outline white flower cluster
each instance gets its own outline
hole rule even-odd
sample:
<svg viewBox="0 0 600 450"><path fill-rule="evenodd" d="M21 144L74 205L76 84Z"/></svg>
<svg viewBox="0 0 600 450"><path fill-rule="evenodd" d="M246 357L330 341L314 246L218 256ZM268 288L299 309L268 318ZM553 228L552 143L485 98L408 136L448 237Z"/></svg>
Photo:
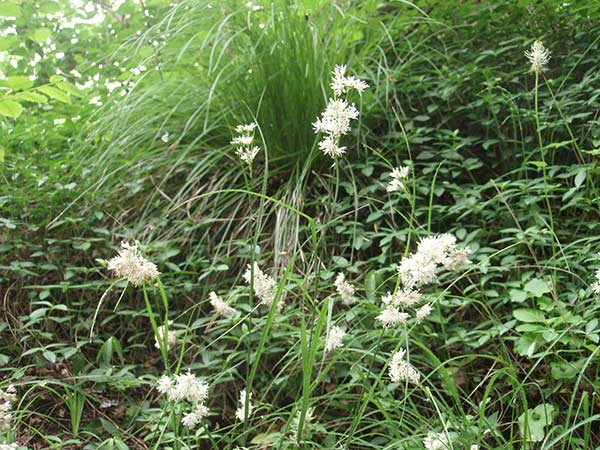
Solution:
<svg viewBox="0 0 600 450"><path fill-rule="evenodd" d="M339 146L339 141L342 136L347 134L350 130L350 121L358 118L359 113L354 104L348 104L347 101L338 97L354 88L360 95L368 86L368 84L351 76L349 77L345 76L346 66L343 65L334 67L331 87L334 92L334 98L329 98L326 108L313 124L314 133L322 133L326 135L319 143L319 147L325 155L336 158L345 153L347 147Z"/></svg>
<svg viewBox="0 0 600 450"><path fill-rule="evenodd" d="M297 436L298 432L301 413L301 409L298 410L292 420L290 426L290 432L292 436ZM303 427L303 435L314 420L314 407L309 407L306 411Z"/></svg>
<svg viewBox="0 0 600 450"><path fill-rule="evenodd" d="M429 432L423 441L424 447L428 450L449 450L451 447L449 436L445 433Z"/></svg>
<svg viewBox="0 0 600 450"><path fill-rule="evenodd" d="M155 336L155 348L160 349L160 345L159 341L164 344L165 338L165 331L167 335L167 351L171 350L175 347L177 342L176 337L176 332L171 327L174 321L170 320L168 322L168 326L162 325L157 330L158 336Z"/></svg>
<svg viewBox="0 0 600 450"><path fill-rule="evenodd" d="M328 331L326 338L325 345L325 352L328 353L333 350L343 347L343 340L346 335L346 333L341 327L337 326L332 326Z"/></svg>
<svg viewBox="0 0 600 450"><path fill-rule="evenodd" d="M133 285L137 287L141 286L145 282L154 279L160 274L155 264L143 257L137 247L126 242L122 242L119 254L108 261L108 269L113 272L117 278L125 278Z"/></svg>
<svg viewBox="0 0 600 450"><path fill-rule="evenodd" d="M236 146L236 153L241 160L247 164L251 165L256 156L260 150L260 147L253 145L254 137L254 130L257 126L256 122L244 125L239 125L235 128L235 132L239 135L230 140L230 144Z"/></svg>
<svg viewBox="0 0 600 450"><path fill-rule="evenodd" d="M225 317L231 317L237 311L233 307L229 306L226 302L213 291L212 290L209 294L210 303L215 310L218 315Z"/></svg>
<svg viewBox="0 0 600 450"><path fill-rule="evenodd" d="M395 192L400 191L405 189L405 181L408 177L409 173L409 167L407 166L395 167L390 174L391 181L386 185L387 192Z"/></svg>
<svg viewBox="0 0 600 450"><path fill-rule="evenodd" d="M466 248L460 249L456 247L456 238L451 234L447 233L441 235L422 238L418 245L417 252L408 257L402 259L398 268L398 272L405 287L409 288L434 282L437 278L437 269L440 265L448 270L453 271L470 264L468 257L470 253L470 249Z"/></svg>
<svg viewBox="0 0 600 450"><path fill-rule="evenodd" d="M404 381L410 382L414 384L418 384L420 380L420 374L405 358L406 350L401 349L393 355L389 368L389 375L392 382L397 383Z"/></svg>
<svg viewBox="0 0 600 450"><path fill-rule="evenodd" d="M15 450L20 447L19 446L17 443L14 443L10 444L0 444L0 450Z"/></svg>
<svg viewBox="0 0 600 450"><path fill-rule="evenodd" d="M541 41L537 40L533 43L530 51L523 52L531 64L530 71L538 74L542 73L545 69L550 59L550 51L546 49Z"/></svg>
<svg viewBox="0 0 600 450"><path fill-rule="evenodd" d="M382 297L382 302L384 306L380 314L375 319L382 323L383 327L387 327L399 324L405 324L411 316L408 313L400 311L400 308L411 307L415 307L421 300L421 293L417 290L408 288L401 290L397 290L394 294L388 293Z"/></svg>
<svg viewBox="0 0 600 450"><path fill-rule="evenodd" d="M0 432L5 431L10 431L12 419L13 417L11 413L13 406L13 404L16 400L16 389L13 385L9 385L5 390L0 389Z"/></svg>
<svg viewBox="0 0 600 450"><path fill-rule="evenodd" d="M199 379L194 375L189 372L177 375L174 380L168 376L161 377L158 383L157 390L161 393L166 395L168 400L176 402L183 401L193 404L193 410L185 414L182 420L182 424L190 429L195 428L200 421L208 415L209 411L205 404L208 397L209 385L204 381Z"/></svg>
<svg viewBox="0 0 600 450"><path fill-rule="evenodd" d="M240 407L236 411L236 418L243 422L252 414L253 406L251 402L252 397L252 393L247 394L246 390L244 388L240 393L240 399L239 397ZM248 410L246 415L245 407L247 397L248 399Z"/></svg>
<svg viewBox="0 0 600 450"><path fill-rule="evenodd" d="M360 95L370 86L365 82L353 76L346 76L347 65L336 65L332 73L333 75L330 86L336 97L338 97L346 93L352 89L355 89Z"/></svg>
<svg viewBox="0 0 600 450"><path fill-rule="evenodd" d="M346 281L344 274L340 272L337 276L334 283L337 291L341 298L344 305L348 306L354 303L356 300L354 296L355 294L355 288L351 284Z"/></svg>
<svg viewBox="0 0 600 450"><path fill-rule="evenodd" d="M252 269L249 264L243 278L249 285L253 280L253 287L256 295L259 299L261 304L271 307L275 299L277 290L277 283L273 278L265 274L260 268L257 263L254 263L253 268L253 275L252 273ZM281 311L283 304L282 298L278 300L277 311Z"/></svg>
<svg viewBox="0 0 600 450"><path fill-rule="evenodd" d="M595 294L600 295L600 269L598 269L595 274L595 282L591 285L592 289Z"/></svg>

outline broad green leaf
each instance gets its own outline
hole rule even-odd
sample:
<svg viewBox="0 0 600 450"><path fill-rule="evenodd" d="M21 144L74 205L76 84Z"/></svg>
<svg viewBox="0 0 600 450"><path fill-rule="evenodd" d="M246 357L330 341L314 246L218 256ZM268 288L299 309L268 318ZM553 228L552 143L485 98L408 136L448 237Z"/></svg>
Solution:
<svg viewBox="0 0 600 450"><path fill-rule="evenodd" d="M45 104L49 103L47 97L41 94L34 92L22 92L24 93L19 93L14 96L18 98L21 100Z"/></svg>
<svg viewBox="0 0 600 450"><path fill-rule="evenodd" d="M77 97L81 97L83 95L82 94L78 88L74 85L66 81L61 81L63 82L57 82L56 85L58 87L64 91L68 93Z"/></svg>
<svg viewBox="0 0 600 450"><path fill-rule="evenodd" d="M544 314L540 311L535 309L527 308L523 308L521 309L517 309L513 311L513 316L518 320L522 322L542 322L546 319Z"/></svg>
<svg viewBox="0 0 600 450"><path fill-rule="evenodd" d="M17 102L10 100L4 100L0 102L0 115L16 119L20 116L23 110L22 105Z"/></svg>
<svg viewBox="0 0 600 450"><path fill-rule="evenodd" d="M39 27L41 28L37 28L28 34L29 38L36 42L43 42L50 38L52 34L52 32L49 28L43 27Z"/></svg>
<svg viewBox="0 0 600 450"><path fill-rule="evenodd" d="M534 442L538 442L543 440L545 436L545 427L552 424L555 412L555 408L550 404L545 403L537 406L532 410L530 408L519 417L518 421L520 433L525 440Z"/></svg>
<svg viewBox="0 0 600 450"><path fill-rule="evenodd" d="M26 76L11 76L2 81L2 84L9 88L13 90L21 90L28 89L33 86L33 82Z"/></svg>
<svg viewBox="0 0 600 450"><path fill-rule="evenodd" d="M12 2L0 2L0 17L17 17L17 18L21 16L21 11L20 7L16 4Z"/></svg>
<svg viewBox="0 0 600 450"><path fill-rule="evenodd" d="M50 14L54 14L61 11L60 5L58 3L51 1L43 1L40 6L38 10L39 13Z"/></svg>
<svg viewBox="0 0 600 450"><path fill-rule="evenodd" d="M547 282L541 279L533 279L525 284L524 289L528 292L532 294L537 297L541 297L542 295L551 291L550 287Z"/></svg>
<svg viewBox="0 0 600 450"><path fill-rule="evenodd" d="M552 377L556 380L574 380L578 375L580 370L580 366L566 361L559 361L551 364L551 373Z"/></svg>
<svg viewBox="0 0 600 450"><path fill-rule="evenodd" d="M55 75L51 75L49 81L52 83L57 83L63 81L64 79L65 78L60 75L59 75L53 74Z"/></svg>
<svg viewBox="0 0 600 450"><path fill-rule="evenodd" d="M517 303L521 303L526 300L527 297L527 293L521 290L515 289L511 289L509 292L509 296L511 301Z"/></svg>
<svg viewBox="0 0 600 450"><path fill-rule="evenodd" d="M71 103L71 100L69 96L58 88L50 86L43 86L36 89L43 93L56 100L66 103Z"/></svg>

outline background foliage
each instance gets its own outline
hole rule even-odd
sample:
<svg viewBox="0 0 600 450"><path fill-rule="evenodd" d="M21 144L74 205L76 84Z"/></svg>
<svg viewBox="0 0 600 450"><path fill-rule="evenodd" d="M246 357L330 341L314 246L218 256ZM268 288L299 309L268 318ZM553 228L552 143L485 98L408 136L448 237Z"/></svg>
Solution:
<svg viewBox="0 0 600 450"><path fill-rule="evenodd" d="M101 308L93 339L88 340L94 309L112 282L104 266L122 239L139 239L162 272L174 328L188 337L183 364L211 381L212 424L185 442L191 448L225 448L293 445L282 437L302 398L307 369L301 337L334 297L334 273L341 271L357 286L361 305L348 309L332 308L330 314L350 328L346 350L312 375L321 380L310 393L318 420L305 448L419 448L426 433L450 427L462 447L499 448L589 449L599 447L598 300L589 289L598 261L599 46L600 8L597 2L328 1L262 2L263 10L252 12L243 1L219 1L85 3L24 1L0 3L0 150L2 187L0 193L0 387L13 383L19 387L16 441L28 448L174 448L180 444L169 428L153 386L163 370L140 292L128 288L117 309L118 283ZM414 249L416 238L432 232L452 232L472 249L475 269L457 282L448 276L434 316L409 335L382 335L371 320L401 257ZM331 67L342 62L372 86L362 97L352 98L361 111L360 122L348 140L349 153L335 168L319 153L311 124L325 105ZM294 273L286 280L286 314L275 317L269 344L258 348L266 315L238 325L214 320L207 299L211 289L236 299L245 313L252 309L240 276L252 257L281 277L295 252ZM405 395L404 390L382 387L363 404L365 386L373 385L400 336L410 341L415 364L427 375L427 395ZM229 143L233 126L256 120L260 125L261 154L251 173L241 167ZM261 408L250 428L233 422L238 393L248 376L247 356L259 360L254 387ZM416 176L414 200L387 194L384 187L390 167L410 163ZM522 53L538 38L553 54L538 87L538 133L533 76ZM263 193L305 213L312 221L241 190ZM315 223L319 241L305 246L312 239L310 223ZM298 290L304 281L311 289L308 297Z"/></svg>

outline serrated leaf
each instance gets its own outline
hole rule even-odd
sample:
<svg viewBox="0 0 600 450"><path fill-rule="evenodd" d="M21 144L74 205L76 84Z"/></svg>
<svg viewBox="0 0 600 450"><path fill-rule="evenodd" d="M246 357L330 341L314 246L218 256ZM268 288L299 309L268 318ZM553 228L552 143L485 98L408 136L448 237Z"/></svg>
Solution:
<svg viewBox="0 0 600 450"><path fill-rule="evenodd" d="M0 115L16 119L22 114L23 108L19 103L11 100L4 100L0 102Z"/></svg>

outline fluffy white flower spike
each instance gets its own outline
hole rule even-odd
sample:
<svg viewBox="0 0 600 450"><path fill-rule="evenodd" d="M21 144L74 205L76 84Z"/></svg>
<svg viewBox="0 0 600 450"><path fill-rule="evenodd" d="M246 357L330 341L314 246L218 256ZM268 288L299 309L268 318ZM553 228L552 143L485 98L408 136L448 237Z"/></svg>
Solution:
<svg viewBox="0 0 600 450"><path fill-rule="evenodd" d="M248 394L244 388L240 393L240 397L239 401L241 406L236 410L236 418L243 422L252 414L253 406L251 402L252 397L252 393ZM246 400L248 397L248 410L247 415L245 410Z"/></svg>
<svg viewBox="0 0 600 450"><path fill-rule="evenodd" d="M405 324L411 316L407 313L403 312L392 306L389 306L382 310L382 311L375 319L380 322L384 327L388 327L399 324Z"/></svg>
<svg viewBox="0 0 600 450"><path fill-rule="evenodd" d="M209 299L212 306L217 314L224 317L231 317L237 311L233 307L229 306L226 302L213 291L209 292Z"/></svg>
<svg viewBox="0 0 600 450"><path fill-rule="evenodd" d="M254 130L257 126L256 122L248 124L235 126L235 132L240 135L235 137L229 142L236 147L236 153L242 162L251 165L256 156L260 150L260 147L253 145L254 139Z"/></svg>
<svg viewBox="0 0 600 450"><path fill-rule="evenodd" d="M265 274L260 268L257 263L254 263L253 268L253 277L251 268L249 264L243 278L249 285L253 280L253 287L256 295L259 299L261 304L270 307L275 300L277 289L277 283L273 278ZM277 311L281 311L283 304L282 299L279 299L277 306Z"/></svg>
<svg viewBox="0 0 600 450"><path fill-rule="evenodd" d="M360 94L370 86L367 83L352 76L346 76L345 74L347 69L346 65L336 65L332 72L332 80L330 86L337 98L352 89L354 89Z"/></svg>
<svg viewBox="0 0 600 450"><path fill-rule="evenodd" d="M354 303L356 300L354 296L355 294L355 288L351 284L346 281L344 273L339 272L335 280L335 286L337 291L341 298L344 305L348 306Z"/></svg>
<svg viewBox="0 0 600 450"><path fill-rule="evenodd" d="M598 269L595 274L595 282L591 285L592 289L595 294L600 295L600 269Z"/></svg>
<svg viewBox="0 0 600 450"><path fill-rule="evenodd" d="M133 285L137 287L141 286L145 282L155 279L160 273L155 264L143 257L137 247L126 242L122 242L119 254L108 261L108 269L114 273L117 278L125 278Z"/></svg>
<svg viewBox="0 0 600 450"><path fill-rule="evenodd" d="M420 374L405 358L406 351L402 349L394 354L389 367L389 375L392 382L397 383L404 381L409 382L414 384L418 384L420 380Z"/></svg>
<svg viewBox="0 0 600 450"><path fill-rule="evenodd" d="M313 124L315 133L322 133L324 136L319 143L319 147L324 154L334 159L342 155L346 152L346 147L339 145L340 138L345 135L350 131L350 121L358 118L359 113L354 104L348 104L344 99L338 98L350 90L355 89L359 94L369 87L367 83L352 76L346 76L346 65L337 65L332 72L332 80L330 86L334 93L334 98L329 98L326 108Z"/></svg>
<svg viewBox="0 0 600 450"><path fill-rule="evenodd" d="M17 398L16 393L16 388L11 385L4 390L0 389L0 432L6 431L10 431L11 427L11 423L13 419L13 414L11 413L13 405Z"/></svg>
<svg viewBox="0 0 600 450"><path fill-rule="evenodd" d="M164 340L165 330L167 333L167 351L171 350L175 347L177 342L176 337L176 332L172 329L171 325L173 325L173 321L169 320L168 323L168 328L163 325L158 328L158 336L159 337L155 336L155 348L160 349L160 345L159 340L164 344Z"/></svg>
<svg viewBox="0 0 600 450"><path fill-rule="evenodd" d="M386 187L387 192L395 192L405 190L405 181L408 177L409 173L409 167L405 166L394 168L390 174L390 180Z"/></svg>
<svg viewBox="0 0 600 450"><path fill-rule="evenodd" d="M531 64L530 71L538 74L542 73L545 69L550 59L550 51L546 49L541 41L537 40L532 44L531 50L523 52Z"/></svg>
<svg viewBox="0 0 600 450"><path fill-rule="evenodd" d="M429 432L423 441L424 447L428 450L451 450L450 440L447 434L443 433Z"/></svg>
<svg viewBox="0 0 600 450"><path fill-rule="evenodd" d="M325 344L325 352L328 353L343 346L343 340L346 335L346 333L341 327L337 326L332 326L328 331Z"/></svg>

